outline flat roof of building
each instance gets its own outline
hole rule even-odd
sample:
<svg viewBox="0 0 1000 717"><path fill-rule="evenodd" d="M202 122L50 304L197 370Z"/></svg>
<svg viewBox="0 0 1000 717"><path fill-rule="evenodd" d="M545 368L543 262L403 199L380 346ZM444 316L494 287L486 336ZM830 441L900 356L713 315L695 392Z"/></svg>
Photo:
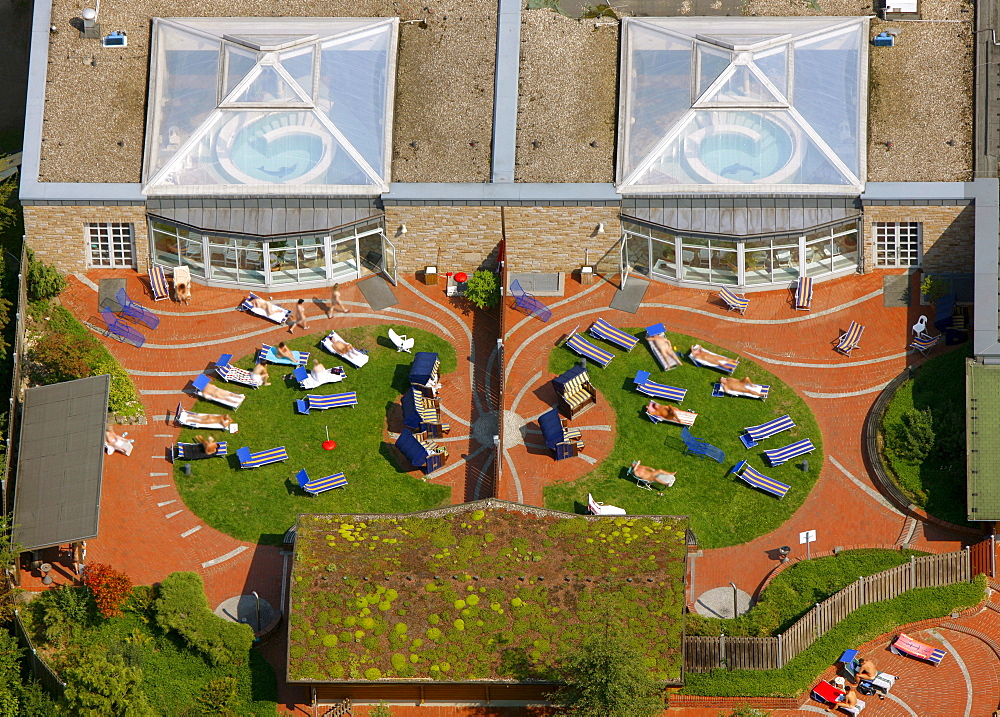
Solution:
<svg viewBox="0 0 1000 717"><path fill-rule="evenodd" d="M1000 423L1000 365L985 365L971 360L967 363L966 380L966 408L968 477L967 482L967 503L968 519L974 521L991 521L1000 520L1000 434L996 428Z"/></svg>

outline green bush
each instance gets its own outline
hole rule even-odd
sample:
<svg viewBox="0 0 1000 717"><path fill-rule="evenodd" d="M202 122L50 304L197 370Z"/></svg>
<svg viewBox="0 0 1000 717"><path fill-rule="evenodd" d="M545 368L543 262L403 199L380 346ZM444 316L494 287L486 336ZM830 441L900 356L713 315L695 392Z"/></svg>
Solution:
<svg viewBox="0 0 1000 717"><path fill-rule="evenodd" d="M901 417L901 423L888 436L888 449L896 454L902 459L913 464L918 464L926 458L934 445L935 434L933 427L932 409L928 408L923 410L913 408L904 412Z"/></svg>
<svg viewBox="0 0 1000 717"><path fill-rule="evenodd" d="M226 676L211 680L201 691L196 699L200 714L206 717L220 716L225 717L234 717L237 713L234 709L238 693L239 682L236 677Z"/></svg>
<svg viewBox="0 0 1000 717"><path fill-rule="evenodd" d="M81 587L61 586L44 592L31 603L32 622L36 629L36 637L41 642L62 646L91 621L93 599L89 590Z"/></svg>
<svg viewBox="0 0 1000 717"><path fill-rule="evenodd" d="M128 667L120 659L107 656L98 649L89 649L75 654L70 665L62 671L66 685L64 700L71 714L87 717L105 717L109 715L121 715L129 717L144 717L154 714L142 692L142 671Z"/></svg>
<svg viewBox="0 0 1000 717"><path fill-rule="evenodd" d="M64 290L67 284L65 277L54 267L34 259L34 251L28 248L27 293L29 300L36 301L48 299L56 296Z"/></svg>
<svg viewBox="0 0 1000 717"><path fill-rule="evenodd" d="M500 287L496 274L490 271L478 270L471 275L466 283L465 297L476 306L481 309L495 307L500 299ZM473 515L473 520L479 520Z"/></svg>
<svg viewBox="0 0 1000 717"><path fill-rule="evenodd" d="M948 294L950 290L950 283L944 280L939 279L929 273L923 277L921 284L921 294L932 304L936 303L938 299L942 298Z"/></svg>
<svg viewBox="0 0 1000 717"><path fill-rule="evenodd" d="M39 338L31 349L32 361L43 364L48 372L52 382L61 382L79 379L90 376L91 367L87 359L87 355L81 351L80 342L73 337L60 333L46 333Z"/></svg>
<svg viewBox="0 0 1000 717"><path fill-rule="evenodd" d="M201 577L194 573L174 572L162 581L159 591L159 597L154 604L157 624L164 630L174 630L193 648L203 653L213 665L243 663L246 659L253 642L253 632L249 625L229 622L214 615L207 602Z"/></svg>

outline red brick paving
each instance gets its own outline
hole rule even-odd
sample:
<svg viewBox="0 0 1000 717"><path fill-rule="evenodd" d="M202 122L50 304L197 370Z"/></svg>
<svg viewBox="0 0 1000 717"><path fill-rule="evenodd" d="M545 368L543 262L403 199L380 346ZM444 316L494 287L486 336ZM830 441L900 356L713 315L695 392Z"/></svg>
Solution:
<svg viewBox="0 0 1000 717"><path fill-rule="evenodd" d="M782 544L796 545L799 530L818 529L817 552L842 545L894 543L904 526L904 517L858 489L829 459L835 459L854 477L873 489L861 451L861 426L879 391L854 396L820 397L805 394L836 394L877 388L923 358L903 353L919 310L882 306L882 272L818 283L811 314L793 311L787 291L753 293L745 319L725 310L710 293L651 283L638 314L626 314L608 309L615 287L605 282L587 288L568 280L566 298L546 300L554 314L546 325L506 307L504 408L530 419L554 404L546 361L555 341L579 324L584 329L598 314L621 326L644 326L662 322L671 330L702 337L737 354L749 354L798 391L819 420L827 459L813 492L795 515L777 531L740 546L706 551L697 561L695 594L732 581L752 595L776 564L767 552ZM136 444L132 457L108 457L99 537L88 543L88 561L109 563L128 572L139 583L154 582L175 569L202 573L211 604L254 589L274 604L280 601L283 559L277 548L242 543L209 528L183 507L162 452L179 431L159 421L180 402L189 407L193 399L180 394L187 382L225 351L240 356L286 336L285 329L239 312L200 313L235 307L247 292L195 286L193 306L149 302L143 281L135 272L93 271L86 278L126 277L130 294L156 309L162 320L158 330L145 332L151 344L174 347L139 349L101 338L129 371L190 372L190 377L134 376L139 390L170 390L170 395L143 395L150 425L127 427ZM497 318L481 313L467 313L438 286L426 286L405 280L394 290L401 304L373 317L355 284L342 292L353 313L328 319L311 304L311 330L381 323L416 325L443 336L455 345L459 361L443 403L454 415L452 436L465 436L480 416L496 408L499 366L489 374L485 368L496 341ZM498 486L493 484L492 453L472 439L451 445L452 454L473 455L468 464L449 471L436 480L451 486L453 503L489 495L541 505L543 486L555 480L576 480L594 467L580 458L555 463L547 452L529 445L510 448ZM894 691L921 715L964 715L964 681L953 659L935 668L879 652L880 667L901 677ZM972 715L985 714L998 689L998 661L990 648L974 636L942 629L980 684L990 687L974 698ZM101 327L93 290L73 277L61 301L79 317ZM927 525L913 547L934 552L951 551L975 538ZM833 352L832 343L853 319L867 326L860 348L848 359ZM394 714L524 714L528 711L436 706L394 707ZM599 461L612 450L613 432L588 430L585 454ZM604 401L574 420L574 425L615 425L615 417ZM987 634L1000 635L1000 617L986 610L968 622ZM262 650L281 676L284 664L283 639L279 634ZM280 700L287 710L307 699L306 690L282 684ZM866 716L905 714L893 702L870 700ZM282 293L275 298L327 298L323 289ZM717 716L719 709L675 708L670 713ZM207 569L201 564L245 546L243 553ZM944 685L963 706L958 713L941 697ZM175 348L200 341L225 342L207 347ZM542 444L540 434L528 431L526 443ZM508 461L515 465L520 484L519 494ZM202 528L184 539L179 534L197 525ZM837 308L871 294L865 301L844 309ZM25 575L26 585L40 587L35 578ZM784 366L773 360L811 366ZM67 569L56 581L70 580Z"/></svg>

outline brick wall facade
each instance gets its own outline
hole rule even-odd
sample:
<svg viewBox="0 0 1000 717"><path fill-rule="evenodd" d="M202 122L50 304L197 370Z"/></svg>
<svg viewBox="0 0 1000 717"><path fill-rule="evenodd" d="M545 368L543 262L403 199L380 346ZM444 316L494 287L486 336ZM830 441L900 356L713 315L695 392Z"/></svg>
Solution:
<svg viewBox="0 0 1000 717"><path fill-rule="evenodd" d="M508 269L512 272L574 272L584 265L588 248L590 265L598 264L606 254L614 253L614 266L618 265L618 256L615 248L621 236L620 208L616 206L560 206L538 207L519 206L505 208L505 222L508 252ZM604 233L598 233L597 228L603 222Z"/></svg>
<svg viewBox="0 0 1000 717"><path fill-rule="evenodd" d="M88 254L86 224L118 222L132 223L133 232L135 268L145 272L148 255L148 237L145 208L141 205L121 206L76 206L31 205L23 207L26 241L38 259L51 264L63 272L79 272L88 269Z"/></svg>
<svg viewBox="0 0 1000 717"><path fill-rule="evenodd" d="M972 273L974 265L974 205L960 206L866 206L864 210L864 224L865 270L870 271L875 269L874 254L874 222L920 222L922 226L922 247L923 253L922 268L927 273Z"/></svg>
<svg viewBox="0 0 1000 717"><path fill-rule="evenodd" d="M496 251L501 239L501 215L499 207L483 206L424 206L390 205L385 208L385 234L396 247L397 272L411 274L430 266L438 266L439 273L450 271L474 271L478 268L495 268ZM399 227L406 224L407 234L399 235Z"/></svg>

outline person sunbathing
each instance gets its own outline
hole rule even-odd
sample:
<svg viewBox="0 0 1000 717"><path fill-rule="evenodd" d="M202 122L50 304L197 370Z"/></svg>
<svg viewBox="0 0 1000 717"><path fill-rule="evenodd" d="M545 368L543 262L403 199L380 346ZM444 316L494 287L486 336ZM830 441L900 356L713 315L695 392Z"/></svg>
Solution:
<svg viewBox="0 0 1000 717"><path fill-rule="evenodd" d="M659 404L652 400L650 400L645 409L648 414L670 421L677 422L681 422L680 414L689 412L680 410L672 406L668 406Z"/></svg>
<svg viewBox="0 0 1000 717"><path fill-rule="evenodd" d="M874 679L878 676L879 672L874 661L869 658L859 658L862 660L861 667L856 676L856 681L865 680L870 680Z"/></svg>
<svg viewBox="0 0 1000 717"><path fill-rule="evenodd" d="M251 374L258 385L271 385L268 372L267 365L263 363L258 364L252 369Z"/></svg>
<svg viewBox="0 0 1000 717"><path fill-rule="evenodd" d="M325 374L329 372L330 370L317 360L314 360L314 364L310 374L313 379L317 381L321 381Z"/></svg>
<svg viewBox="0 0 1000 717"><path fill-rule="evenodd" d="M657 335L646 338L651 345L656 353L661 357L668 367L673 367L681 364L681 360L674 350L670 341L663 335Z"/></svg>
<svg viewBox="0 0 1000 717"><path fill-rule="evenodd" d="M838 703L833 706L827 706L827 711L833 714L839 714L838 710L842 708L844 709L848 709L856 707L858 702L858 694L854 688L855 687L849 687L847 691Z"/></svg>
<svg viewBox="0 0 1000 717"><path fill-rule="evenodd" d="M219 444L214 437L210 436L207 438L196 434L195 441L199 443L204 451L205 455L213 455L217 453L219 448Z"/></svg>
<svg viewBox="0 0 1000 717"><path fill-rule="evenodd" d="M638 479L649 482L656 482L668 487L672 486L676 479L676 472L671 473L660 469L655 469L651 467L642 465L638 459L632 463L631 467L633 475Z"/></svg>
<svg viewBox="0 0 1000 717"><path fill-rule="evenodd" d="M354 349L353 345L343 340L332 337L328 337L329 344L335 354L347 354L355 350Z"/></svg>
<svg viewBox="0 0 1000 717"><path fill-rule="evenodd" d="M213 398L225 403L238 403L244 398L243 395L223 389L209 382L202 391L202 395L206 398Z"/></svg>
<svg viewBox="0 0 1000 717"><path fill-rule="evenodd" d="M190 425L199 426L214 426L221 425L227 430L232 422L231 417L227 414L206 414L188 413L185 418L185 422Z"/></svg>
<svg viewBox="0 0 1000 717"><path fill-rule="evenodd" d="M723 363L729 360L724 357L704 349L699 345L693 345L690 350L690 354L692 358L700 363L722 368L727 368Z"/></svg>
<svg viewBox="0 0 1000 717"><path fill-rule="evenodd" d="M117 434L114 430L109 428L106 431L105 437L106 445L127 455L131 449L131 444L135 439L128 439Z"/></svg>
<svg viewBox="0 0 1000 717"><path fill-rule="evenodd" d="M293 351L282 341L275 347L275 351L278 356L283 357L291 361L296 361Z"/></svg>
<svg viewBox="0 0 1000 717"><path fill-rule="evenodd" d="M269 316L277 314L284 314L285 312L283 308L276 304L259 297L255 297L249 300L250 306L260 310Z"/></svg>
<svg viewBox="0 0 1000 717"><path fill-rule="evenodd" d="M722 377L720 383L725 391L736 393L743 393L759 398L765 396L759 385L755 384L747 377L741 379L737 379L726 377Z"/></svg>

